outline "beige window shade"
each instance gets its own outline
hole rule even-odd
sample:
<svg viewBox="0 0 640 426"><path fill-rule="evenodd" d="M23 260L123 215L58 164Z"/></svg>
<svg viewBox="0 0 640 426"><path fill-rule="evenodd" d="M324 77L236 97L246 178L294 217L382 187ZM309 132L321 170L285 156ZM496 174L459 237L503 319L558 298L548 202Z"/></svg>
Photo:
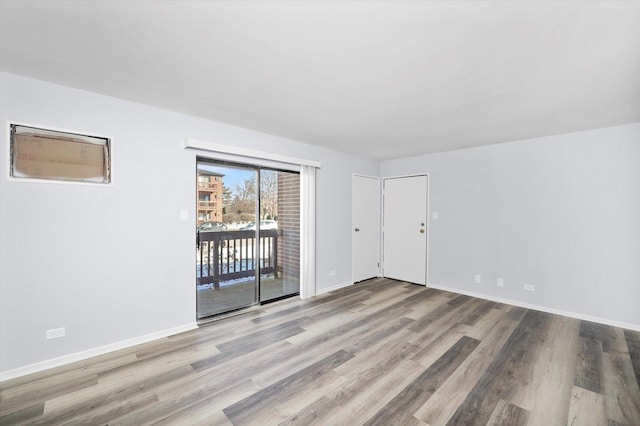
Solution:
<svg viewBox="0 0 640 426"><path fill-rule="evenodd" d="M12 176L17 177L97 182L106 183L110 182L110 166L109 143L108 139L52 131L21 126L15 126L12 130Z"/></svg>

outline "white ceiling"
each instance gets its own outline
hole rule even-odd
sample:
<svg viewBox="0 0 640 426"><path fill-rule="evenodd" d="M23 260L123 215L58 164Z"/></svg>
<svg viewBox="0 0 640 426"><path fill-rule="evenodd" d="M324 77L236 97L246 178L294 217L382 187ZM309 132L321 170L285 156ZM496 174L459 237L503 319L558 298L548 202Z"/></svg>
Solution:
<svg viewBox="0 0 640 426"><path fill-rule="evenodd" d="M271 1L0 1L0 64L1 70L212 119L376 159L396 158L640 121L640 1Z"/></svg>

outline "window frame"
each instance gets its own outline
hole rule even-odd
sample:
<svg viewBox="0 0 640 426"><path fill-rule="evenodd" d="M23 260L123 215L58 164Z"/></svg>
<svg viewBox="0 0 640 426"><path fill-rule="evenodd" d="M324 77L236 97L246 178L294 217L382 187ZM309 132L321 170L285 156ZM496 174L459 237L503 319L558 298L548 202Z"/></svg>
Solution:
<svg viewBox="0 0 640 426"><path fill-rule="evenodd" d="M6 149L7 155L7 177L9 181L17 182L69 184L113 186L113 149L111 137L99 135L90 135L85 132L58 128L14 121L7 121L6 129L7 139ZM15 134L28 134L31 133L51 137L51 139L76 143L84 143L104 147L103 168L103 174L94 178L88 178L31 176L26 173L16 170L15 139Z"/></svg>

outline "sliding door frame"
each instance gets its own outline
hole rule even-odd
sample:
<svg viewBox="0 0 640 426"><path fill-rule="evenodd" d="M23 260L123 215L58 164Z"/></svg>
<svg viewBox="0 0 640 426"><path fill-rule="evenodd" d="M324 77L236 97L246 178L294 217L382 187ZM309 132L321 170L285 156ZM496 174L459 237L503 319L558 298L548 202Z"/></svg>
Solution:
<svg viewBox="0 0 640 426"><path fill-rule="evenodd" d="M300 171L300 269L301 273L300 292L300 298L305 299L316 295L316 262L315 243L316 225L315 208L316 198L316 170L321 167L320 161L282 155L192 138L187 138L184 142L184 148L206 158L214 153L218 159L241 163L280 168L283 170Z"/></svg>

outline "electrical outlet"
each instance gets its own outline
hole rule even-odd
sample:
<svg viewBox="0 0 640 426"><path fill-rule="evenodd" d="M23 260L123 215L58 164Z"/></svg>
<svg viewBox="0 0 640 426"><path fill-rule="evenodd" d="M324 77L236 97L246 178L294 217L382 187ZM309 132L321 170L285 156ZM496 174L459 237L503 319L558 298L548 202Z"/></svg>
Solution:
<svg viewBox="0 0 640 426"><path fill-rule="evenodd" d="M336 271L334 270L330 270L329 272L329 276L334 276L336 275Z"/></svg>
<svg viewBox="0 0 640 426"><path fill-rule="evenodd" d="M66 335L66 331L65 327L61 327L63 328L51 329L46 331L46 339L52 339L64 337Z"/></svg>
<svg viewBox="0 0 640 426"><path fill-rule="evenodd" d="M535 291L535 285L528 284L524 284L524 289L527 291Z"/></svg>
<svg viewBox="0 0 640 426"><path fill-rule="evenodd" d="M481 275L477 274L476 274L474 278L474 282L478 284L481 283Z"/></svg>
<svg viewBox="0 0 640 426"><path fill-rule="evenodd" d="M500 287L504 287L504 279L502 278L497 278L497 286Z"/></svg>

